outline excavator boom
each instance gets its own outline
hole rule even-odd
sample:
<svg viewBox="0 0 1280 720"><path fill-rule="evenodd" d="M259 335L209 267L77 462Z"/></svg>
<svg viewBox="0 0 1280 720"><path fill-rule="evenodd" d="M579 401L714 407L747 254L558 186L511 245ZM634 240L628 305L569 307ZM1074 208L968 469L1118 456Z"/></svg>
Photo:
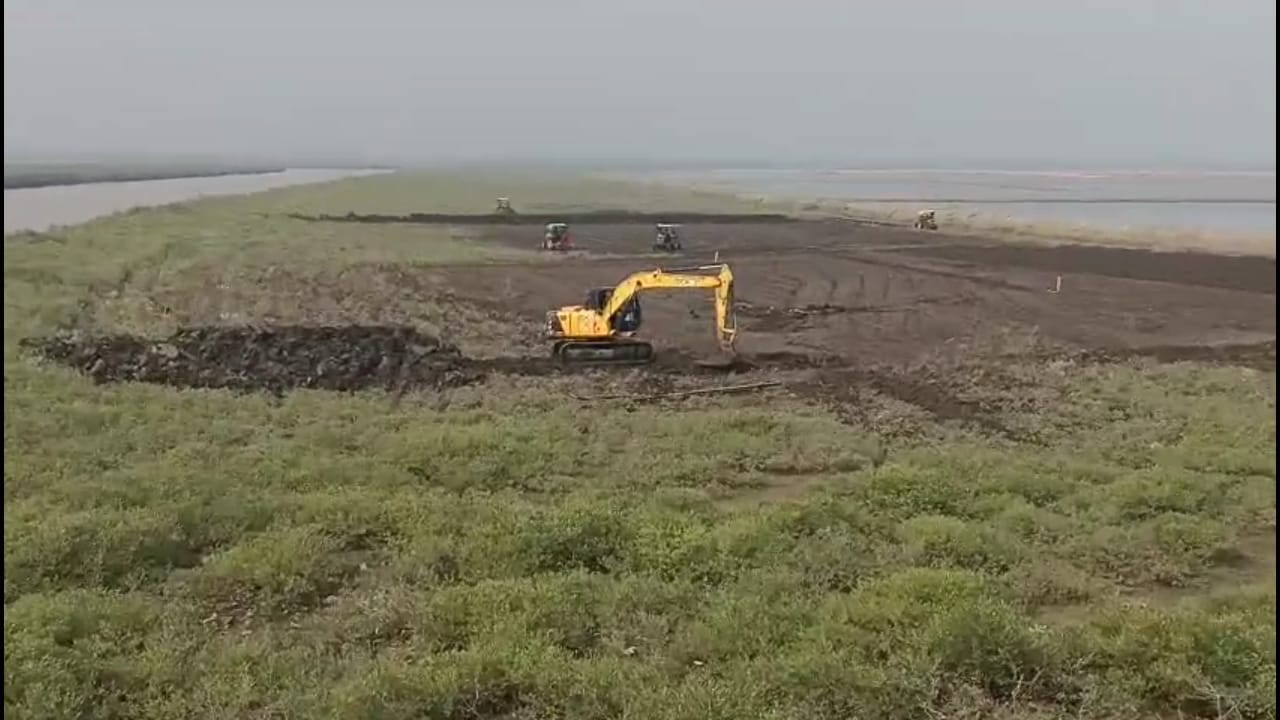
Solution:
<svg viewBox="0 0 1280 720"><path fill-rule="evenodd" d="M653 359L652 345L632 337L640 322L639 294L649 290L668 289L707 289L713 292L715 304L716 335L723 352L733 354L737 333L736 316L734 312L734 277L728 265L719 264L683 268L659 269L635 273L625 278L614 287L593 291L586 305L562 307L547 314L547 336L554 341L553 356L565 361L613 364L647 363Z"/></svg>

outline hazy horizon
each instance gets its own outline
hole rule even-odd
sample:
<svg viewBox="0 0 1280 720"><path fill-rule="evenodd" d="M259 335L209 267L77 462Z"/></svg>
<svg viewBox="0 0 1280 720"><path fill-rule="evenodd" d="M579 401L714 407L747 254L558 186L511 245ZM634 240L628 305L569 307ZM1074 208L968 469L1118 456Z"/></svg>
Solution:
<svg viewBox="0 0 1280 720"><path fill-rule="evenodd" d="M1118 13L1114 3L984 0L943 6L922 0L853 4L740 2L595 4L565 0L526 5L493 1L458 6L386 0L372 6L309 7L304 11L242 0L194 6L139 0L103 5L80 0L53 3L24 0L5 4L5 162L96 158L213 159L256 163L661 167L1275 169L1275 4L1249 0L1219 2L1132 0Z"/></svg>
<svg viewBox="0 0 1280 720"><path fill-rule="evenodd" d="M1254 163L1201 161L1132 163L1082 163L1065 160L1030 159L938 162L898 160L847 162L828 161L823 163L735 157L717 158L650 160L606 157L573 161L549 159L451 159L392 162L354 158L276 157L240 155L71 153L17 153L5 155L6 167L25 165L155 165L206 165L215 167L346 168L384 168L402 170L461 169L531 171L543 170L640 172L651 171L741 171L750 170L792 172L860 171L947 172L1028 172L1179 173L1276 173L1275 162Z"/></svg>

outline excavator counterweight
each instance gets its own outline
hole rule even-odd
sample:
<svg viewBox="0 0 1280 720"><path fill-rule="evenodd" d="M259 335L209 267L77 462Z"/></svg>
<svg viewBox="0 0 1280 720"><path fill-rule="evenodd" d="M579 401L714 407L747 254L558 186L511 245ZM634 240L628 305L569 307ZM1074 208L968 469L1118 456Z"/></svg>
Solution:
<svg viewBox="0 0 1280 720"><path fill-rule="evenodd" d="M613 287L597 288L590 291L584 305L565 306L546 314L546 335L553 343L552 354L555 359L568 363L613 364L644 364L654 360L654 348L649 342L633 337L641 325L642 315L639 297L644 291L662 289L704 289L713 291L717 339L723 352L732 357L737 334L736 317L734 312L733 275L728 265L719 264L686 268L650 270L632 274Z"/></svg>

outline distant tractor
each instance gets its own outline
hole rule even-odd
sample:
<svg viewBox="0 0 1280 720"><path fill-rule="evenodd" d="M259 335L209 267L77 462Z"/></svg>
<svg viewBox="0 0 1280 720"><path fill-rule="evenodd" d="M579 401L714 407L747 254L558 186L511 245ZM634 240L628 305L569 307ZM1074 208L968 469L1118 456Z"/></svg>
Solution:
<svg viewBox="0 0 1280 720"><path fill-rule="evenodd" d="M516 213L512 207L509 198L505 197L499 197L495 208L493 212L496 215L515 215Z"/></svg>
<svg viewBox="0 0 1280 720"><path fill-rule="evenodd" d="M660 223L656 225L656 238L653 247L654 251L673 252L678 252L682 250L682 243L680 237L680 225L665 223Z"/></svg>
<svg viewBox="0 0 1280 720"><path fill-rule="evenodd" d="M922 210L917 213L916 219L913 224L914 229L931 230L937 230L938 226L936 220L936 214L934 210Z"/></svg>
<svg viewBox="0 0 1280 720"><path fill-rule="evenodd" d="M573 249L573 245L568 223L554 222L546 225L542 246L542 250L559 251L565 251Z"/></svg>

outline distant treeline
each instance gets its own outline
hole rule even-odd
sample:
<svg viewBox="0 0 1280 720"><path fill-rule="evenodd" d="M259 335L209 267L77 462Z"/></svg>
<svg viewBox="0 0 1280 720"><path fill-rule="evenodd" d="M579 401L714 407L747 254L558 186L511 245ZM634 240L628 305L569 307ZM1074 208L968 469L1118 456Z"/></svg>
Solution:
<svg viewBox="0 0 1280 720"><path fill-rule="evenodd" d="M139 165L135 166L100 164L6 164L4 170L4 186L5 190L91 183L174 179L190 177L209 177L238 174L266 174L284 172L285 167L235 166L218 167L206 165Z"/></svg>

